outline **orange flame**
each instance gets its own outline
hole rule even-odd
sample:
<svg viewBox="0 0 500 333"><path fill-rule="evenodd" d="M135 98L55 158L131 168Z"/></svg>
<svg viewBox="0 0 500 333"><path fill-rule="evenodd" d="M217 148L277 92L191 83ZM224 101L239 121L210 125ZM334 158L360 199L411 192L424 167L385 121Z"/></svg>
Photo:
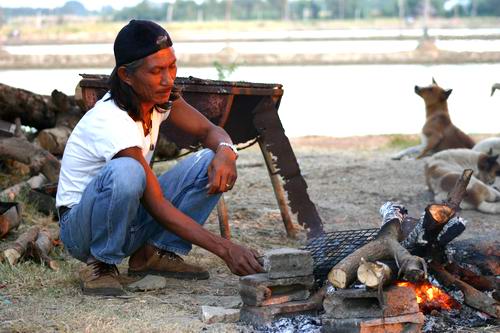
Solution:
<svg viewBox="0 0 500 333"><path fill-rule="evenodd" d="M456 309L460 308L460 304L456 300L450 296L444 291L428 282L429 281L425 281L417 284L415 284L408 282L398 282L397 285L400 286L410 287L414 290L416 294L417 302L421 311L425 313L429 313L434 310L447 310Z"/></svg>

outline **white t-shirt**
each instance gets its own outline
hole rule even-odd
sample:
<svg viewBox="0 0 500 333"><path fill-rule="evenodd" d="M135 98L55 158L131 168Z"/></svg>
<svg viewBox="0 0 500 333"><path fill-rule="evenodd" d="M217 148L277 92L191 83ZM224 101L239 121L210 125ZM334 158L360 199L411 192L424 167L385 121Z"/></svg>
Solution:
<svg viewBox="0 0 500 333"><path fill-rule="evenodd" d="M124 111L117 106L108 93L100 100L82 117L72 132L67 142L62 159L56 199L56 206L72 207L80 201L83 192L92 179L96 176L101 169L108 162L121 150L132 147L140 147L147 162L149 163L154 152L151 148L151 142L156 145L160 124L168 117L170 110L160 112L155 108L152 114L152 131L145 137L141 121L135 121Z"/></svg>

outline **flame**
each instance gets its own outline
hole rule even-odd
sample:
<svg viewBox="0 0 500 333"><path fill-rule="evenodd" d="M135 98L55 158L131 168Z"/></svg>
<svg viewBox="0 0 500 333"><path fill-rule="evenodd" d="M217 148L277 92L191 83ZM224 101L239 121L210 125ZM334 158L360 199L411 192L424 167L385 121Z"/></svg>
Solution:
<svg viewBox="0 0 500 333"><path fill-rule="evenodd" d="M456 300L450 296L443 290L433 285L427 281L416 284L408 282L398 282L397 285L399 286L403 286L412 288L415 292L418 304L421 311L425 313L429 313L434 310L447 310L456 309L460 308L460 304Z"/></svg>

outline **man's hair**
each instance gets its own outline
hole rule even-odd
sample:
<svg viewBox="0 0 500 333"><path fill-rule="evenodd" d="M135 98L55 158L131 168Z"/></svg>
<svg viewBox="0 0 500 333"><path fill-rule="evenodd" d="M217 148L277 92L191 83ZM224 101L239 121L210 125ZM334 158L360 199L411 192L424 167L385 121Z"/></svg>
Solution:
<svg viewBox="0 0 500 333"><path fill-rule="evenodd" d="M128 75L133 75L144 62L144 58L161 50L172 46L172 41L166 30L154 22L145 20L131 20L128 24L121 29L116 38L113 46L116 64L114 69L110 76L108 83L109 84L111 97L119 108L127 112L136 121L141 119L139 99L133 88L121 80L118 75L118 68L124 66Z"/></svg>
<svg viewBox="0 0 500 333"><path fill-rule="evenodd" d="M109 78L108 84L110 88L110 99L113 99L116 105L121 109L127 112L135 120L140 120L141 118L139 99L136 93L130 85L120 79L118 75L118 67L115 67ZM123 65L128 75L133 75L144 62L144 58L141 58L130 63Z"/></svg>

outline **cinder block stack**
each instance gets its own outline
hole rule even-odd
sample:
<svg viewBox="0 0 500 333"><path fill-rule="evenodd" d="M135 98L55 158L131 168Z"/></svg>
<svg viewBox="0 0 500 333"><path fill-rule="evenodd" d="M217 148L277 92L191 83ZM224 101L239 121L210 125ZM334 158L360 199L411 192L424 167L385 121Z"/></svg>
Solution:
<svg viewBox="0 0 500 333"><path fill-rule="evenodd" d="M324 310L325 312L322 317L322 333L369 333L386 332L397 333L401 332L410 333L415 333L420 332L424 321L424 316L419 310L414 290L410 288L399 286L392 286L384 291L381 300L377 291L368 291L360 289L351 289L339 290L327 293L323 303Z"/></svg>
<svg viewBox="0 0 500 333"><path fill-rule="evenodd" d="M251 275L240 278L240 295L244 304L240 313L240 321L257 326L264 325L279 317L303 314L316 314L317 304L308 301L310 290L314 285L313 266L313 260L310 252L291 248L282 248L269 251L264 254L263 263L266 273Z"/></svg>

